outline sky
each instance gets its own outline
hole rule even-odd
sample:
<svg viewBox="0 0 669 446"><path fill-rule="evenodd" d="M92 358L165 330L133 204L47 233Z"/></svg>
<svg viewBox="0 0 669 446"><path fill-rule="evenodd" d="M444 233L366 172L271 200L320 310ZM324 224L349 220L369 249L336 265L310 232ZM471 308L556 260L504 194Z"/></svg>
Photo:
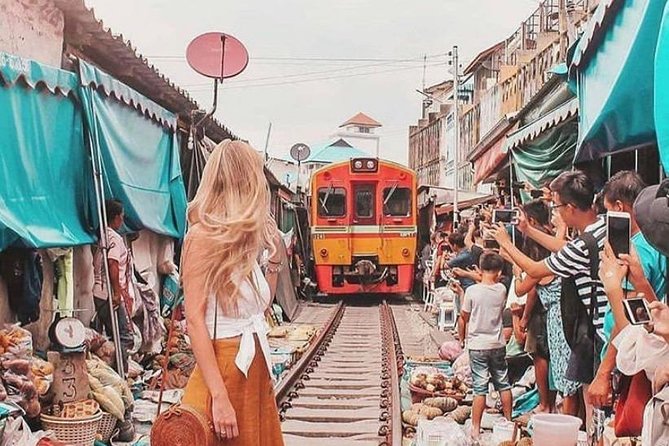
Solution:
<svg viewBox="0 0 669 446"><path fill-rule="evenodd" d="M327 141L342 123L361 110L381 123L381 157L406 164L408 157L408 128L420 118L422 97L414 90L422 88L424 67L426 85L434 84L450 78L447 53L458 44L461 63L465 66L479 52L508 37L537 6L538 0L218 0L85 0L105 25L128 40L164 74L191 93L203 108L210 109L213 97L213 86L209 80L194 72L185 61L185 48L193 38L204 32L218 31L233 35L245 45L251 58L247 69L237 77L226 81L219 91L218 119L240 138L247 140L258 150L264 150L270 121L272 125L268 150L270 155L285 158L293 144L301 142L311 145Z"/></svg>

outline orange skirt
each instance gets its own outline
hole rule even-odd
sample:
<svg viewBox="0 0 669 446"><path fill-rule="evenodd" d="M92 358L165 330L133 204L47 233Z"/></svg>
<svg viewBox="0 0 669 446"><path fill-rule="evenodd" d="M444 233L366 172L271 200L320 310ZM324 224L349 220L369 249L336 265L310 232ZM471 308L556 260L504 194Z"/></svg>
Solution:
<svg viewBox="0 0 669 446"><path fill-rule="evenodd" d="M214 342L214 348L219 367L232 405L235 410L239 431L239 437L229 440L219 440L218 445L223 446L283 446L284 444L272 381L257 338L255 339L256 347L256 354L248 372L248 378L238 369L234 362L239 348L240 338L218 340ZM211 417L211 395L197 365L185 389L185 393L182 402Z"/></svg>

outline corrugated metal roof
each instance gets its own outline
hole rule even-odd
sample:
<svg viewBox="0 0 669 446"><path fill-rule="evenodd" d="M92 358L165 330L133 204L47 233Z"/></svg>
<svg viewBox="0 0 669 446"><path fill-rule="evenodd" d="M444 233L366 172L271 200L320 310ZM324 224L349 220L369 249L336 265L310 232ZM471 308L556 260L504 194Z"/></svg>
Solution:
<svg viewBox="0 0 669 446"><path fill-rule="evenodd" d="M65 43L71 47L65 50L72 50L73 55L94 63L111 75L170 111L179 115L183 118L189 120L191 111L200 109L200 105L186 91L175 84L152 64L121 34L115 34L95 17L94 10L86 6L83 0L53 0L57 7L63 11L65 18ZM238 139L234 134L217 120L213 119L206 123L205 132L215 140L222 140L227 138Z"/></svg>
<svg viewBox="0 0 669 446"><path fill-rule="evenodd" d="M504 147L504 152L515 149L526 142L534 139L543 132L558 125L573 116L577 115L579 107L578 102L578 98L573 98L566 102L535 121L521 128L515 132L507 135L506 143Z"/></svg>
<svg viewBox="0 0 669 446"><path fill-rule="evenodd" d="M601 0L593 16L589 21L578 43L571 63L571 67L577 67L587 59L587 55L595 49L600 39L601 33L605 31L609 21L613 18L621 6L624 4L625 0Z"/></svg>

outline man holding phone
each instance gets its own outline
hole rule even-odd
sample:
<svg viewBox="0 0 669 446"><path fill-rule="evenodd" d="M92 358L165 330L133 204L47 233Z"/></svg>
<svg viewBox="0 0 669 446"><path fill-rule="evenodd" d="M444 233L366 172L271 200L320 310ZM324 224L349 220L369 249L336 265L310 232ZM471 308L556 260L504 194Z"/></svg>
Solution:
<svg viewBox="0 0 669 446"><path fill-rule="evenodd" d="M631 171L621 171L612 176L602 191L605 209L610 212L623 212L629 214L630 220L631 245L641 264L643 271L630 271L628 280L624 281L623 288L643 293L646 299L651 302L657 298L665 297L666 290L667 262L665 257L658 252L646 239L640 229L633 211L634 202L645 186L643 180L638 173ZM617 334L615 327L615 322L611 308L607 306L603 330L605 338L605 343L602 353L601 377L593 383L589 390L589 397L595 401L597 405L604 405L611 390L610 375L615 368L617 350L609 343ZM652 290L646 289L648 283L652 286Z"/></svg>
<svg viewBox="0 0 669 446"><path fill-rule="evenodd" d="M558 213L567 226L576 229L581 235L565 244L544 261L534 261L514 246L505 228L500 226L495 233L495 237L501 246L511 257L516 264L531 277L539 279L552 275L556 275L565 279L569 278L574 279L577 288L575 298L580 298L588 311L595 329L595 343L600 349L604 342L603 325L605 309L608 302L601 281L590 274L590 259L595 256L599 258L599 254L603 249L606 236L605 220L599 219L592 206L594 198L594 185L585 173L579 171L563 172L550 184L553 195L553 211ZM589 376L598 375L599 357L594 358L594 362L586 361L577 355L571 355L570 368ZM589 239L596 244L597 253L590 253L589 243L583 233L590 233ZM590 312L591 299L595 299L594 304L594 312ZM595 296L591 295L594 288Z"/></svg>

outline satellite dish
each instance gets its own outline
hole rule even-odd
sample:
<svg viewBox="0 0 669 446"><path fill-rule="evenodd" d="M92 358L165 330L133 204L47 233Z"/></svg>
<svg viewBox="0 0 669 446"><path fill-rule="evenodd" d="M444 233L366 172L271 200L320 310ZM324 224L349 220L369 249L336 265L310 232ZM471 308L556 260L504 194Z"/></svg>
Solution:
<svg viewBox="0 0 669 446"><path fill-rule="evenodd" d="M217 79L223 79L235 77L245 70L249 62L249 56L247 51L243 44L233 36L219 32L210 32L201 35L192 40L188 46L186 52L186 57L189 64L195 71L204 76Z"/></svg>
<svg viewBox="0 0 669 446"><path fill-rule="evenodd" d="M301 143L297 143L291 147L290 152L291 157L299 163L307 159L310 155L310 148L305 144Z"/></svg>

